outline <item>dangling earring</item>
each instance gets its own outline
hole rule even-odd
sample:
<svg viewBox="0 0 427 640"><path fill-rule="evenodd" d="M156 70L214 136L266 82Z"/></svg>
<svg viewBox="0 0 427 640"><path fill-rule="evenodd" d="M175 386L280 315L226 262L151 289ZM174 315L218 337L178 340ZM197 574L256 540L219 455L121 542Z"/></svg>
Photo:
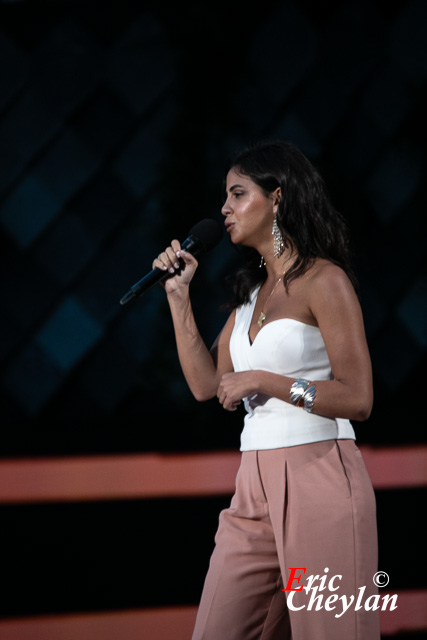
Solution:
<svg viewBox="0 0 427 640"><path fill-rule="evenodd" d="M261 258L259 266L260 270L263 266L266 266L266 264L265 260L263 256L261 256Z"/></svg>
<svg viewBox="0 0 427 640"><path fill-rule="evenodd" d="M280 257L284 250L284 242L282 234L280 229L277 223L277 217L275 217L273 222L272 235L274 236L273 253L276 258Z"/></svg>

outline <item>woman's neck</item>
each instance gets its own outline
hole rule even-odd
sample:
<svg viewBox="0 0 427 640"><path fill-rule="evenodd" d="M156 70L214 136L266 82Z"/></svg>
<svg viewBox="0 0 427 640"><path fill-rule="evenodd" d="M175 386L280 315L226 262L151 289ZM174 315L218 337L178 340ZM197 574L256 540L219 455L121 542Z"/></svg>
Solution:
<svg viewBox="0 0 427 640"><path fill-rule="evenodd" d="M280 257L275 257L272 250L270 255L266 256L263 256L266 264L267 276L267 280L276 280L287 272L294 261L295 255L291 248L287 248Z"/></svg>

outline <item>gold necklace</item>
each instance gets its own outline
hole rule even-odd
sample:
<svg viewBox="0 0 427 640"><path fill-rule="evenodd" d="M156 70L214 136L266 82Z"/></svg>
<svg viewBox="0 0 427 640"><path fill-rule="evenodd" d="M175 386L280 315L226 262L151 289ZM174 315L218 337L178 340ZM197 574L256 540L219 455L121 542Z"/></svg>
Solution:
<svg viewBox="0 0 427 640"><path fill-rule="evenodd" d="M266 318L266 314L262 309L257 320L257 325L261 328ZM264 310L265 309L269 300L274 292L277 286L282 279L283 275L278 279L268 297L263 305Z"/></svg>

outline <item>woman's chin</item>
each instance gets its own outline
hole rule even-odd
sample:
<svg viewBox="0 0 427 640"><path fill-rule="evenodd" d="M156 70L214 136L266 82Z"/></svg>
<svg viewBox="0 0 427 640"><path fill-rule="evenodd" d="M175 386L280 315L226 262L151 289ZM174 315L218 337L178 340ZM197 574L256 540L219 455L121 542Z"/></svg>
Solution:
<svg viewBox="0 0 427 640"><path fill-rule="evenodd" d="M230 242L234 245L242 246L250 248L250 247L254 248L254 244L249 238L245 237L241 234L239 234L234 228L229 234Z"/></svg>

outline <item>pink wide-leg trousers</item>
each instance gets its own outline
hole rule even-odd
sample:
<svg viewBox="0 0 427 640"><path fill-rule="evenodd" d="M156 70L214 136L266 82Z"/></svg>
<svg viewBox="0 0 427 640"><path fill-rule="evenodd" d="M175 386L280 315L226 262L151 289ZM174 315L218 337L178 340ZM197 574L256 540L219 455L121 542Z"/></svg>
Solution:
<svg viewBox="0 0 427 640"><path fill-rule="evenodd" d="M380 640L378 611L352 606L344 613L341 599L331 598L325 608L325 599L332 595L347 596L347 604L353 595L355 603L363 586L363 601L378 593L373 581L377 566L377 538L375 496L362 457L353 440L333 440L279 449L243 452L241 464L236 481L236 491L229 508L221 511L214 549L204 587L192 640ZM292 594L291 604L287 605L288 592L283 591L291 575L292 567L296 568L295 577L301 575L300 582L293 581L293 589L306 584L309 576L319 576L309 592L303 590ZM324 589L313 593L314 588L325 574ZM309 606L310 595L322 595ZM327 580L336 575L341 576L330 583L330 591Z"/></svg>

